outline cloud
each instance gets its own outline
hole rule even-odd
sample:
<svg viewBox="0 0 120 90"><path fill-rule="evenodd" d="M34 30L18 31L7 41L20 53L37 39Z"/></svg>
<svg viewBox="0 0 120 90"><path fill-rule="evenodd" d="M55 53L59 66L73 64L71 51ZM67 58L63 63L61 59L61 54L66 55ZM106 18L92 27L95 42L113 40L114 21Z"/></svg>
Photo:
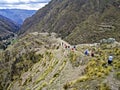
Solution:
<svg viewBox="0 0 120 90"><path fill-rule="evenodd" d="M23 3L36 2L42 2L46 3L50 1L51 0L0 0L0 3L19 3L23 2Z"/></svg>
<svg viewBox="0 0 120 90"><path fill-rule="evenodd" d="M0 0L0 9L24 9L33 10L37 10L41 8L47 4L49 4L47 3L51 0L4 0L2 1Z"/></svg>

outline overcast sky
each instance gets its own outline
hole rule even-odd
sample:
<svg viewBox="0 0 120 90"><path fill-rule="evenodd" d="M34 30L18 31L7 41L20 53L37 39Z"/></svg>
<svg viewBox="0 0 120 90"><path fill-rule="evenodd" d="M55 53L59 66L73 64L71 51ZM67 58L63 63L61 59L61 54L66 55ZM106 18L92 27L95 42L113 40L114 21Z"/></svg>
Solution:
<svg viewBox="0 0 120 90"><path fill-rule="evenodd" d="M50 0L0 0L0 9L24 9L37 10L42 7L46 5L46 3L47 5L49 1L52 1Z"/></svg>

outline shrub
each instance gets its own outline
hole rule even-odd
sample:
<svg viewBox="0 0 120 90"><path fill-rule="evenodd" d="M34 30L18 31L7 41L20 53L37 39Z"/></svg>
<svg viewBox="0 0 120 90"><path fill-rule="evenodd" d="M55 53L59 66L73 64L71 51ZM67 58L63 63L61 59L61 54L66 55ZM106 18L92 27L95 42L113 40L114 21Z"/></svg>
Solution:
<svg viewBox="0 0 120 90"><path fill-rule="evenodd" d="M83 82L89 79L89 77L85 75L86 76L81 76L80 78L75 81L77 82Z"/></svg>
<svg viewBox="0 0 120 90"><path fill-rule="evenodd" d="M120 72L117 72L116 74L116 78L120 80Z"/></svg>
<svg viewBox="0 0 120 90"><path fill-rule="evenodd" d="M101 83L103 84L100 84L99 89L100 90L111 90L109 86L105 83Z"/></svg>
<svg viewBox="0 0 120 90"><path fill-rule="evenodd" d="M66 90L69 88L70 88L70 84L68 83L67 83L62 87Z"/></svg>

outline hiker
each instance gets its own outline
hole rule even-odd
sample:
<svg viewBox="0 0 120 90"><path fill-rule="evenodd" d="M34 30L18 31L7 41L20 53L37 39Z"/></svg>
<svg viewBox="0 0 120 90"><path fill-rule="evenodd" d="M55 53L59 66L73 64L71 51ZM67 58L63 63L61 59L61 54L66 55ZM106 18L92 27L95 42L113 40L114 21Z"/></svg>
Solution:
<svg viewBox="0 0 120 90"><path fill-rule="evenodd" d="M68 49L70 49L70 46L68 46Z"/></svg>
<svg viewBox="0 0 120 90"><path fill-rule="evenodd" d="M74 48L72 46L71 50L74 51Z"/></svg>
<svg viewBox="0 0 120 90"><path fill-rule="evenodd" d="M88 56L89 54L89 50L87 48L84 53L84 54Z"/></svg>
<svg viewBox="0 0 120 90"><path fill-rule="evenodd" d="M74 50L76 50L76 46L75 45L73 46Z"/></svg>
<svg viewBox="0 0 120 90"><path fill-rule="evenodd" d="M95 51L91 50L91 57L94 57L94 52Z"/></svg>
<svg viewBox="0 0 120 90"><path fill-rule="evenodd" d="M68 44L67 49L68 50L70 50L70 46Z"/></svg>
<svg viewBox="0 0 120 90"><path fill-rule="evenodd" d="M65 49L67 49L67 45L65 43L64 45Z"/></svg>
<svg viewBox="0 0 120 90"><path fill-rule="evenodd" d="M72 46L71 49L73 51L77 50L76 49L76 46Z"/></svg>
<svg viewBox="0 0 120 90"><path fill-rule="evenodd" d="M108 58L108 64L111 64L113 60L113 56L111 54Z"/></svg>

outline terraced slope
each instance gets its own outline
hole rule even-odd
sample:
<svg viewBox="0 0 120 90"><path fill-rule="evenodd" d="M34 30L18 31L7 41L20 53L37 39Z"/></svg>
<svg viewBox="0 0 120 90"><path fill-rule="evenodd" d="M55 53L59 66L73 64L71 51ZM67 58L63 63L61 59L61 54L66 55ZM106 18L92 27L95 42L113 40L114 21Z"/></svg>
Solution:
<svg viewBox="0 0 120 90"><path fill-rule="evenodd" d="M11 90L86 90L84 89L93 90L118 90L120 83L120 45L119 43L107 44L98 45L94 44L77 45L77 49L78 50L74 51L70 49L66 49L61 43L63 42L67 44L65 45L69 45L68 43L64 41L59 38L57 38L55 34L41 33L34 32L19 40L14 45L9 47L8 49L3 52L0 52L0 75L1 79L0 82L1 84L0 89ZM90 50L94 50L95 54L95 57L87 56L84 55L84 51L87 47ZM108 55L110 54L112 53L114 57L112 66L107 64Z"/></svg>
<svg viewBox="0 0 120 90"><path fill-rule="evenodd" d="M41 32L55 32L61 36L64 40L72 44L89 43L95 43L104 38L114 38L118 41L120 41L120 34L119 36L120 30L120 0L51 0L51 2L47 5L41 9L36 12L32 17L26 19L21 28L20 33L21 34L23 34L31 32L36 32L34 31Z"/></svg>

